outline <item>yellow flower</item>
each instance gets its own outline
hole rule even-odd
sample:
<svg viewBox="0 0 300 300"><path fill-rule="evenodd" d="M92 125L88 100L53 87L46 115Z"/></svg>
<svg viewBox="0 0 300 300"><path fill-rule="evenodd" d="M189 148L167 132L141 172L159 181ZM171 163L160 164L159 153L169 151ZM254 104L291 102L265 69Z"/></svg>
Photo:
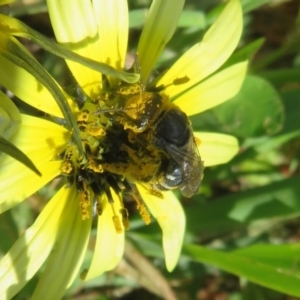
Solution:
<svg viewBox="0 0 300 300"><path fill-rule="evenodd" d="M96 198L98 216L97 239L91 266L82 276L85 280L93 278L115 267L122 257L124 245L124 230L127 226L127 211L117 190L127 187L115 186L122 183L122 164L97 163L95 157L89 161L89 153L95 154L95 149L109 149L109 129L110 115L117 114L121 125L128 128L132 135L127 137L129 142L135 139L139 129L126 122L130 113L130 106L123 107L116 101L110 106L104 106L113 94L113 99L131 99L130 85L123 85L115 78L104 79L99 73L74 62L67 61L70 71L88 98L82 109L78 109L65 92L82 132L81 138L86 150L85 157L81 156L76 147L71 141L71 133L61 125L36 117L22 115L22 127L12 142L32 159L42 176L38 176L8 156L1 157L0 191L1 189L0 213L19 203L61 174L67 176L69 183L60 189L47 204L34 223L19 239L0 262L0 289L6 293L6 298L12 298L48 259L32 299L60 299L78 274L86 251L90 231L93 194ZM233 52L240 38L242 27L242 14L239 0L231 0L201 41L184 54L159 80L157 85L162 87L159 99L166 103L171 101L189 116L200 113L233 97L239 90L245 75L247 62L238 63L214 74ZM72 0L47 0L52 24L58 41L81 55L110 65L119 70L123 70L125 65L128 34L128 17L127 0L102 1ZM172 36L183 6L184 0L167 0L163 1L153 1L137 48L142 84L132 84L134 95L141 93L143 100L147 94L152 101L154 93L143 91L150 73L163 48ZM134 177L131 166L123 168L126 184L127 179L135 184L142 199L161 227L163 234L163 245L167 269L172 270L176 265L181 249L185 227L185 219L182 207L172 191L162 191L163 199L158 198L146 182L137 180L141 173ZM63 118L62 114L57 104L47 89L30 74L0 55L0 83L25 102L52 116ZM193 133L200 142L199 151L206 167L226 162L239 151L236 139L227 135L199 132ZM144 220L148 222L148 215L141 199L137 196L138 209ZM139 156L122 144L124 153L134 160ZM104 178L104 182L89 181L90 173L97 179ZM145 168L156 167L157 163L150 161ZM104 188L110 186L108 190L96 192L99 185ZM105 131L91 133L100 128ZM92 108L86 116L85 109ZM99 153L100 157L106 156L105 152ZM110 171L116 175L110 177ZM118 142L112 141L113 147ZM103 147L98 145L103 142Z"/></svg>

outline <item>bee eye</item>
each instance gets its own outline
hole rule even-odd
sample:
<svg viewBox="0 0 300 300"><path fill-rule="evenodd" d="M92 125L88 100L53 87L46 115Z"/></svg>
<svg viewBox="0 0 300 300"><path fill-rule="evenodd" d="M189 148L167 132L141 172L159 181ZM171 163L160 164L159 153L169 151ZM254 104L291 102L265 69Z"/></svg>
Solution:
<svg viewBox="0 0 300 300"><path fill-rule="evenodd" d="M178 109L171 109L166 112L163 117L157 125L156 129L156 133L157 137L165 139L164 141L175 145L179 147L185 145L188 141L190 136L190 132L189 127L190 125L186 115Z"/></svg>

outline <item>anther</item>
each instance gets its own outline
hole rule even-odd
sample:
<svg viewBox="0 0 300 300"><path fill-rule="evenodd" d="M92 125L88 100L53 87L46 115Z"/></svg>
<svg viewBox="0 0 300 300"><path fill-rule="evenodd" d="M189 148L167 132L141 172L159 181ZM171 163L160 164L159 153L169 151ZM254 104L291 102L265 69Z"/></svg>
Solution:
<svg viewBox="0 0 300 300"><path fill-rule="evenodd" d="M129 215L127 209L123 208L119 210L121 211L120 212L122 217L122 222L125 229L128 230L129 228L129 221L128 217Z"/></svg>
<svg viewBox="0 0 300 300"><path fill-rule="evenodd" d="M117 233L120 234L123 232L122 227L120 220L120 218L116 215L114 215L112 219L113 219L113 222Z"/></svg>
<svg viewBox="0 0 300 300"><path fill-rule="evenodd" d="M139 212L142 218L146 225L150 224L151 220L150 214L148 212L144 203L141 202L135 194L132 194L132 196L136 202L137 204L137 209Z"/></svg>

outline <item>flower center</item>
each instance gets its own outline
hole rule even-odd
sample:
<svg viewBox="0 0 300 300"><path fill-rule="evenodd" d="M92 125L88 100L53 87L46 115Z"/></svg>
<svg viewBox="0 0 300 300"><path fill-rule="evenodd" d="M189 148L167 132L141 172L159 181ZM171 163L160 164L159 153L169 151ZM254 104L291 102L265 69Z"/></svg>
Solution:
<svg viewBox="0 0 300 300"><path fill-rule="evenodd" d="M171 103L166 95L147 91L139 84L123 85L114 90L105 91L95 100L88 98L81 109L77 122L81 135L81 139L85 153L85 157L80 157L77 147L71 142L65 152L61 173L67 177L70 185L75 184L80 196L80 205L83 219L89 218L92 203L94 203L94 212L101 216L103 208L103 196L107 197L108 202L111 206L113 211L113 220L117 233L122 231L121 222L126 230L129 226L128 214L123 202L124 195L130 194L137 203L137 208L146 224L150 223L150 217L140 196L135 191L134 184L137 183L142 185L153 195L163 198L161 191L177 188L188 189L185 177L188 168L199 167L200 157L193 152L192 158L187 159L186 152L192 152L190 144L194 142L191 127L186 115L177 107ZM201 178L196 173L197 189ZM111 188L117 196L117 200L113 198Z"/></svg>

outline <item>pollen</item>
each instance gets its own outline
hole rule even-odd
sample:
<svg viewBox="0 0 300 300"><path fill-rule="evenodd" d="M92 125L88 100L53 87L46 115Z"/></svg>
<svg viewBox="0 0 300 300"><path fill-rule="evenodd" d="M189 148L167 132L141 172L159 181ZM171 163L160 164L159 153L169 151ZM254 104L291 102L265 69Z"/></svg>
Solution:
<svg viewBox="0 0 300 300"><path fill-rule="evenodd" d="M195 137L194 138L197 148L198 147L201 145L201 140L199 138Z"/></svg>
<svg viewBox="0 0 300 300"><path fill-rule="evenodd" d="M90 198L90 192L87 190L85 190L80 192L80 202L79 204L81 209L82 215L82 220L84 220L88 219L90 214L89 211L89 207L91 203Z"/></svg>
<svg viewBox="0 0 300 300"><path fill-rule="evenodd" d="M137 210L138 210L140 215L142 219L145 223L147 225L151 223L151 219L150 215L147 210L145 204L134 194L132 195L137 204Z"/></svg>
<svg viewBox="0 0 300 300"><path fill-rule="evenodd" d="M73 174L71 173L75 170L74 169L71 161L67 160L63 161L61 168L61 173L64 175L68 175Z"/></svg>
<svg viewBox="0 0 300 300"><path fill-rule="evenodd" d="M119 216L115 215L114 217L113 215L113 222L117 233L120 234L123 232L122 227Z"/></svg>
<svg viewBox="0 0 300 300"><path fill-rule="evenodd" d="M151 223L151 219L150 215L147 210L145 204L141 204L137 206L137 208L140 214L142 219L146 225L149 225Z"/></svg>
<svg viewBox="0 0 300 300"><path fill-rule="evenodd" d="M66 177L70 186L75 185L79 195L79 204L83 220L90 218L91 212L100 219L104 209L112 209L112 221L116 231L119 234L130 228L129 213L123 199L132 198L136 201L136 208L145 224L152 222L150 215L134 184L142 184L152 195L163 198L160 188L162 180L175 181L166 173L171 155L160 144L161 137L158 143L156 126L170 109L174 109L167 96L156 91L148 91L140 83L130 84L121 83L118 87L104 87L101 93L94 100L86 96L77 118L77 123L84 152L80 154L77 147L72 140L62 155L63 161L60 173ZM176 82L181 83L188 79L179 77ZM102 202L104 196L109 204L105 206L106 201Z"/></svg>

